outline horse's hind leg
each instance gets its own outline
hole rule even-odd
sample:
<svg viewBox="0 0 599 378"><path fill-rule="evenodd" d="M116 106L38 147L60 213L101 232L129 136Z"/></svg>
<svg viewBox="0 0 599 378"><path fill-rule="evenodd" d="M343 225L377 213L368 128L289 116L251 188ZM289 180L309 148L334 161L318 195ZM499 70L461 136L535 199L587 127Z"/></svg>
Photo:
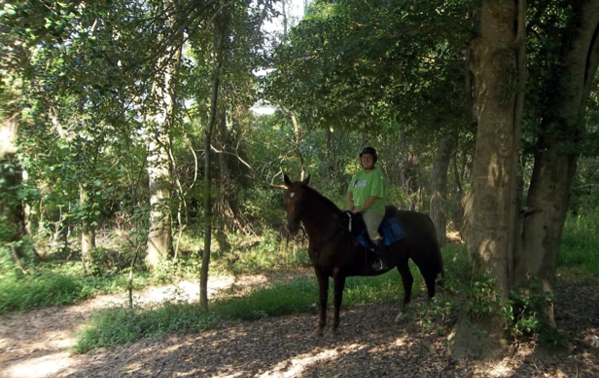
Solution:
<svg viewBox="0 0 599 378"><path fill-rule="evenodd" d="M421 272L425 281L427 287L428 297L430 301L435 295L435 287L437 274L433 272L424 270L421 270Z"/></svg>
<svg viewBox="0 0 599 378"><path fill-rule="evenodd" d="M398 263L397 268L401 276L404 289L404 298L401 310L395 320L397 322L404 318L403 312L407 304L410 302L411 296L412 287L414 279L409 269L408 258L403 259Z"/></svg>

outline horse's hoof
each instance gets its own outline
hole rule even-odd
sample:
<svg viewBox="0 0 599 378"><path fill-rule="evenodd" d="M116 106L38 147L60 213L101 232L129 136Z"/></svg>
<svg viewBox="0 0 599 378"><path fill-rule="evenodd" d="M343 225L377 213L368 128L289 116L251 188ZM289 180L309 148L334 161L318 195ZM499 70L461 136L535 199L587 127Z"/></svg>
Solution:
<svg viewBox="0 0 599 378"><path fill-rule="evenodd" d="M319 328L316 329L316 330L312 332L311 336L314 338L318 338L323 336L323 330Z"/></svg>
<svg viewBox="0 0 599 378"><path fill-rule="evenodd" d="M399 323L406 319L406 315L402 312L400 312L395 319L395 323Z"/></svg>

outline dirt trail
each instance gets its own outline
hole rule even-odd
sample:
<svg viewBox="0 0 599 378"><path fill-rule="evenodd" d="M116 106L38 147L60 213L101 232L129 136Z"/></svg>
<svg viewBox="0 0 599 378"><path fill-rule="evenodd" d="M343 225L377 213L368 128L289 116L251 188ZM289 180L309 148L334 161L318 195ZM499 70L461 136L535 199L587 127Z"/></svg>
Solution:
<svg viewBox="0 0 599 378"><path fill-rule="evenodd" d="M74 334L95 310L126 304L126 296L101 296L72 306L44 308L0 317L0 378L91 377L400 377L599 377L599 350L591 345L599 335L599 288L596 283L568 283L559 281L555 317L569 339L562 354L557 357L535 352L531 346L523 346L512 358L485 363L466 360L455 361L448 353L444 337L431 330L425 332L419 319L410 319L398 326L393 321L399 303L363 305L343 310L340 336L335 337L311 338L309 334L315 325L316 316L312 314L273 318L252 322L227 322L218 329L195 334L172 335L158 340L142 340L129 345L82 355L73 355L69 351L75 342ZM176 290L174 286L155 288L136 294L137 303L151 303L176 299L197 298L197 284L181 282ZM210 293L214 295L235 285L240 288L267 284L272 281L263 275L238 279L223 277L209 281Z"/></svg>
<svg viewBox="0 0 599 378"><path fill-rule="evenodd" d="M0 378L7 378L28 377L26 378L64 376L65 372L78 370L80 365L87 360L86 356L74 355L68 351L75 345L75 334L95 311L112 307L128 306L128 296L124 294L118 295L104 295L83 301L74 305L42 308L33 310L20 314L16 313L0 316ZM161 303L166 300L177 301L192 301L198 298L199 284L186 281L182 281L176 284L150 288L140 292L135 292L133 297L135 305L143 306ZM210 298L234 287L249 287L268 283L269 279L261 274L236 278L232 276L209 277L208 292Z"/></svg>

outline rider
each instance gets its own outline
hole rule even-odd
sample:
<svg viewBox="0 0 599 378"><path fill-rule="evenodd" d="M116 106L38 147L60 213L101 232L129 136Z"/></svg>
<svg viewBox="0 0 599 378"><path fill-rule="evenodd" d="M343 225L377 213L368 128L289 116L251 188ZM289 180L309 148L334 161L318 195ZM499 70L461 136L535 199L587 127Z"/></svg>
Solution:
<svg viewBox="0 0 599 378"><path fill-rule="evenodd" d="M384 177L382 171L374 166L377 161L377 154L375 148L368 146L363 148L359 154L363 170L358 171L352 178L347 192L348 208L353 214L362 213L363 218L370 238L373 242L375 247L375 253L378 259L374 262L373 267L376 270L381 270L388 269L385 250L384 242L381 236L378 232L378 228L384 217L385 209L386 182Z"/></svg>

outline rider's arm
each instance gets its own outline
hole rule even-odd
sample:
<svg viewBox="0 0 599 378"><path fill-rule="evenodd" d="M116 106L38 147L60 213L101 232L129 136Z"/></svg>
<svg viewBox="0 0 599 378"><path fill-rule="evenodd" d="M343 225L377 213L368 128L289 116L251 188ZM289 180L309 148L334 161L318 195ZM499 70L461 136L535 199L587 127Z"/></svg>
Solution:
<svg viewBox="0 0 599 378"><path fill-rule="evenodd" d="M354 211L354 213L360 213L364 211L380 198L375 196L370 196L360 208Z"/></svg>
<svg viewBox="0 0 599 378"><path fill-rule="evenodd" d="M347 192L348 208L349 211L353 211L354 210L354 206L353 195L351 192Z"/></svg>

